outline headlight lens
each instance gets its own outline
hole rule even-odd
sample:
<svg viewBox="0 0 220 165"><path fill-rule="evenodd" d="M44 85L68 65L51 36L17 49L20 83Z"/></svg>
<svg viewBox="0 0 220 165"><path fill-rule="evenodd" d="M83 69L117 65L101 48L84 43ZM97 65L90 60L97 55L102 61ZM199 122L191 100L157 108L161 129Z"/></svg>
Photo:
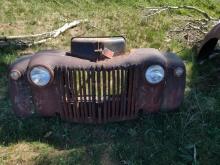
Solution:
<svg viewBox="0 0 220 165"><path fill-rule="evenodd" d="M177 77L181 77L184 73L184 69L180 67L177 67L175 70L175 74Z"/></svg>
<svg viewBox="0 0 220 165"><path fill-rule="evenodd" d="M17 80L21 77L21 73L20 72L16 70L12 70L10 73L10 75L11 79L16 80Z"/></svg>
<svg viewBox="0 0 220 165"><path fill-rule="evenodd" d="M48 69L44 68L45 67L37 66L39 67L34 67L30 72L30 78L33 83L38 86L44 86L48 84L51 78L51 75Z"/></svg>
<svg viewBox="0 0 220 165"><path fill-rule="evenodd" d="M148 82L152 84L156 84L160 82L164 79L164 76L165 72L162 66L158 65L153 65L149 67L148 68L145 73L145 77Z"/></svg>

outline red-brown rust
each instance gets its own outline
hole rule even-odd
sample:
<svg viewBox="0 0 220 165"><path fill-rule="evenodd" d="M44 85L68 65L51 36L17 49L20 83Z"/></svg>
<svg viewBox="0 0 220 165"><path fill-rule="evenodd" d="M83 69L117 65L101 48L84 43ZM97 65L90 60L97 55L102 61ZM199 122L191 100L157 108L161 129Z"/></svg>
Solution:
<svg viewBox="0 0 220 165"><path fill-rule="evenodd" d="M146 83L139 87L137 103L136 111L138 109L143 109L145 113L146 112L157 112L159 111L163 96L160 94L163 93L164 88L165 84L165 80L164 80L159 83L154 85ZM146 69L150 66L143 66L140 71L139 74L143 75L141 76L139 81L144 82L142 81L146 81L145 76L145 72L142 71L148 70ZM145 101L142 101L144 97ZM135 83L137 83L136 81ZM136 74L135 75L136 77Z"/></svg>
<svg viewBox="0 0 220 165"><path fill-rule="evenodd" d="M160 107L161 110L164 111L168 111L166 110L172 111L176 110L179 106L181 103L182 99L184 96L185 82L186 72L184 64L183 65L182 60L176 58L176 55L172 53L166 53L164 54L167 59L166 78L166 82L165 87L163 91L163 95L162 97L163 101ZM174 71L176 67L180 67L184 69L183 75L179 77L175 75Z"/></svg>
<svg viewBox="0 0 220 165"><path fill-rule="evenodd" d="M71 43L71 51L67 53L67 55L81 58L82 59L88 59L92 61L104 60L106 56L106 55L104 52L104 50L108 50L113 53L114 56L118 56L119 55L124 54L125 50L125 38L121 36L117 36L119 37L103 37L99 38L89 37L82 37L72 38Z"/></svg>
<svg viewBox="0 0 220 165"><path fill-rule="evenodd" d="M31 102L32 100L36 113L43 116L52 116L59 114L62 119L75 122L88 123L103 123L113 121L121 121L136 118L140 109L144 112L157 112L164 109L170 111L176 109L180 104L183 98L185 83L185 73L180 77L176 77L174 73L175 68L180 67L185 71L185 67L182 61L176 55L167 53L163 54L154 49L136 49L131 52L130 55L118 56L108 60L95 62L79 59L75 57L66 56L57 51L48 51L38 53L28 59L24 59L12 65L11 69L16 69L23 74L21 78L16 81L10 79L10 85L11 97L15 113L21 116L27 116L31 114L32 105ZM50 84L44 87L38 87L29 82L26 77L28 72L34 67L40 65L49 68L54 72L54 79ZM145 78L145 72L148 67L155 64L160 65L165 69L165 77L163 81L158 84L153 85L147 82ZM24 83L30 90L25 94L20 90L24 88ZM23 98L23 101L17 102L16 98Z"/></svg>

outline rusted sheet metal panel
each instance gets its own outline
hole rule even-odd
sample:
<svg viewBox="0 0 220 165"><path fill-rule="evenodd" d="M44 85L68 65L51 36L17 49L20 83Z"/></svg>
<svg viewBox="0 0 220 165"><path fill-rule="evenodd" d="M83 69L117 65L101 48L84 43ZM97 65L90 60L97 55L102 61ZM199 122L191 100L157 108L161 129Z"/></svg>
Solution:
<svg viewBox="0 0 220 165"><path fill-rule="evenodd" d="M218 40L220 40L220 23L219 23L213 27L208 33L205 37L204 39L198 47L197 52L197 57L199 61L201 61L209 57L213 52L217 44Z"/></svg>
<svg viewBox="0 0 220 165"><path fill-rule="evenodd" d="M78 69L79 68L83 69L94 68L99 68L104 67L107 69L115 68L119 66L122 67L127 67L133 65L138 65L143 64L149 61L151 62L154 61L158 61L156 60L161 59L165 60L165 58L158 50L150 48L145 48L141 49L135 49L131 51L129 55L125 55L117 56L111 59L107 59L103 61L93 62L86 60L74 57L66 56L62 56L46 52L41 52L32 57L28 67L30 69L35 66L46 66L49 68L53 69L57 66L65 66L65 67Z"/></svg>
<svg viewBox="0 0 220 165"><path fill-rule="evenodd" d="M106 52L103 50L107 50L113 54L113 56L117 56L125 53L125 38L119 36L117 37L108 37L96 38L92 37L90 38L86 37L84 38L82 37L72 38L71 43L71 50L67 55L81 58L82 59L87 59L91 61L93 61L104 60L106 56L104 52Z"/></svg>
<svg viewBox="0 0 220 165"><path fill-rule="evenodd" d="M174 73L175 67L181 67L185 69L184 65L180 59L175 55L167 54L163 55L158 50L152 49L138 49L131 51L129 55L117 56L111 59L103 61L93 62L87 60L83 60L75 57L63 56L61 52L56 51L48 52L41 52L30 58L30 60L26 65L27 70L24 75L28 77L28 74L33 67L38 66L43 66L54 73L50 84L40 88L27 81L27 85L30 89L30 93L24 96L24 100L33 96L33 101L36 108L36 113L43 116L52 116L59 114L63 120L84 123L101 123L126 120L136 118L140 110L146 113L151 112L157 112L161 109L173 110L179 106L183 98L185 83L185 74L181 77L175 77ZM158 84L152 85L147 82L145 76L146 69L150 66L156 64L162 66L165 71L165 77L163 81ZM16 88L19 82L24 80L20 78L18 81L11 80L12 98L12 102L17 105L15 95L20 96L20 89ZM15 105L16 112L22 116L25 114ZM18 63L12 67L18 70L22 70ZM31 102L26 104L28 110L31 106Z"/></svg>
<svg viewBox="0 0 220 165"><path fill-rule="evenodd" d="M161 104L163 97L162 93L163 93L164 88L165 84L165 79L158 84L153 85L148 83L144 83L139 86L138 90L138 94L137 105L136 109L142 109L144 113L151 112L158 112L160 109ZM143 82L146 81L145 76L145 70L148 68L149 64L145 65L143 65L139 70L139 74L141 74L139 81L139 82ZM162 61L158 61L157 65L158 64L165 63ZM161 65L164 66L164 65L165 64Z"/></svg>
<svg viewBox="0 0 220 165"><path fill-rule="evenodd" d="M165 57L167 58L166 79L165 78L166 84L163 91L162 101L161 110L164 111L175 111L180 105L184 97L185 86L186 72L185 66L180 58L175 55L176 54L170 53L165 53ZM182 68L183 68L184 71L182 75L181 76L177 76L175 73L175 69L179 67Z"/></svg>
<svg viewBox="0 0 220 165"><path fill-rule="evenodd" d="M31 92L33 96L33 100L36 107L36 113L43 116L55 116L56 114L60 114L60 112L62 109L62 100L60 100L60 95L61 93L59 89L59 84L55 83L57 82L55 81L47 88L41 88L39 89L35 86L31 86ZM68 114L69 116L68 112L67 106L64 111L64 114L65 118ZM66 98L65 94L64 96L63 94L63 100L67 99Z"/></svg>
<svg viewBox="0 0 220 165"><path fill-rule="evenodd" d="M28 65L28 64L32 56L33 55L28 55L30 56L25 56L20 58L13 63L10 67L10 71L15 71L19 72L21 77L16 81L15 81L10 78L9 81L9 91L10 97L12 101L12 107L16 115L20 116L21 117L27 117L33 114L35 110L34 103L33 105L33 100L29 83L27 78L26 75L25 77Z"/></svg>
<svg viewBox="0 0 220 165"><path fill-rule="evenodd" d="M22 117L27 117L31 115L35 112L35 108L33 103L33 99L31 94L31 90L28 82L26 77L22 76L19 80L15 81L10 79L9 82L9 89L10 97L12 101L12 107L16 115Z"/></svg>

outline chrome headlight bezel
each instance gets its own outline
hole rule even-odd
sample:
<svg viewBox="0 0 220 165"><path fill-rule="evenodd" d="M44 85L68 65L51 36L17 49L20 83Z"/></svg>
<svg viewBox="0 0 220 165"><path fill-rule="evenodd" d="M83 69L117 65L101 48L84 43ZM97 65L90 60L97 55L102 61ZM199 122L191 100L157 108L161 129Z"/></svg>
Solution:
<svg viewBox="0 0 220 165"><path fill-rule="evenodd" d="M54 74L53 70L49 68L44 66L38 65L39 66L34 66L31 68L30 69L28 73L28 78L31 84L33 84L35 86L40 87L44 87L49 85L53 80ZM44 81L46 82L37 82L36 77L34 79L33 75L35 71L35 76L37 76L37 73L39 77L40 75L40 74L44 74L46 75L41 75L41 77L38 79L41 79L37 81L42 81L42 78L43 79L47 79L45 80Z"/></svg>
<svg viewBox="0 0 220 165"><path fill-rule="evenodd" d="M160 66L162 65L155 64L153 65L151 65L146 69L145 74L145 78L147 82L153 85L158 84L164 80L165 76L165 71L164 67Z"/></svg>

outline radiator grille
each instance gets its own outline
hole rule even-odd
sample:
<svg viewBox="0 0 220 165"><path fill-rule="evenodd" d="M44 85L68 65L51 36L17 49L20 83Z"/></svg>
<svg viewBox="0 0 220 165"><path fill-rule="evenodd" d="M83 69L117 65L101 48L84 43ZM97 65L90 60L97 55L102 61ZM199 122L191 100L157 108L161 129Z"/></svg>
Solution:
<svg viewBox="0 0 220 165"><path fill-rule="evenodd" d="M135 91L137 84L137 80L135 72L136 68L132 66L127 68L121 67L107 69L103 68L78 69L62 68L55 68L55 77L59 86L60 94L63 107L63 111L60 113L62 117L68 120L76 122L93 123L101 123L111 121L115 121L131 119L137 117L137 112L135 108Z"/></svg>

